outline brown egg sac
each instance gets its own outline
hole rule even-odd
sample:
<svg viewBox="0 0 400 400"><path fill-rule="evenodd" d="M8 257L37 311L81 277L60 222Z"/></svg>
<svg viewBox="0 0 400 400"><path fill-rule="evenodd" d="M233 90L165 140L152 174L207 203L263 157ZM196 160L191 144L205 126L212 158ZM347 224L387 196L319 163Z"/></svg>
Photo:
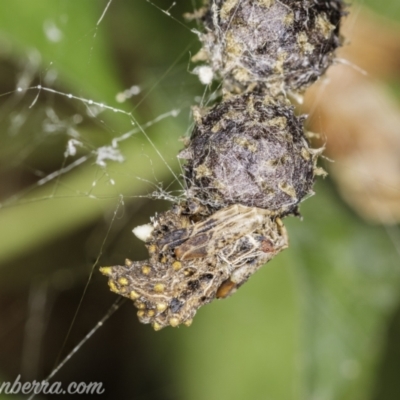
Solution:
<svg viewBox="0 0 400 400"><path fill-rule="evenodd" d="M194 61L206 61L212 68L216 76L222 80L225 91L239 93L253 86L261 87L273 93L290 91L301 92L318 79L332 63L335 49L340 45L339 28L341 17L343 13L344 3L340 0L212 0L205 6L202 19L206 31L199 35L203 45L202 50L194 57Z"/></svg>
<svg viewBox="0 0 400 400"><path fill-rule="evenodd" d="M179 154L181 158L186 158L185 177L189 197L198 199L214 210L234 204L238 204L265 209L277 215L282 216L295 212L300 201L306 196L311 194L315 176L321 170L316 167L316 162L321 150L311 150L303 132L303 117L297 117L288 100L253 94L235 96L214 106L208 113L198 120L187 148Z"/></svg>

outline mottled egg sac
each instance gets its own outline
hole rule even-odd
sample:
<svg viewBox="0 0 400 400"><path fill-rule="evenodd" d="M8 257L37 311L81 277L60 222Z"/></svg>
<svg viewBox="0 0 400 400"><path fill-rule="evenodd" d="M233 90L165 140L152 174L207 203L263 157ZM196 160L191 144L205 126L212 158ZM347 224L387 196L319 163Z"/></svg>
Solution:
<svg viewBox="0 0 400 400"><path fill-rule="evenodd" d="M211 0L206 8L202 20L205 30L200 36L203 46L202 50L192 59L196 61L204 61L211 66L216 76L223 80L223 86L229 93L239 93L250 89L254 86L260 87L273 93L282 92L302 92L322 75L331 64L334 58L334 51L341 43L339 32L341 18L344 13L344 3L339 0Z"/></svg>
<svg viewBox="0 0 400 400"><path fill-rule="evenodd" d="M311 150L303 132L303 117L295 116L293 106L284 98L279 99L251 94L235 96L216 105L202 117L199 117L187 148L180 153L180 158L186 158L188 162L184 165L186 182L188 189L188 197L196 198L215 210L233 204L240 204L245 206L266 209L275 214L281 216L296 212L299 202L306 196L311 194L315 175L319 173L316 162L321 150Z"/></svg>

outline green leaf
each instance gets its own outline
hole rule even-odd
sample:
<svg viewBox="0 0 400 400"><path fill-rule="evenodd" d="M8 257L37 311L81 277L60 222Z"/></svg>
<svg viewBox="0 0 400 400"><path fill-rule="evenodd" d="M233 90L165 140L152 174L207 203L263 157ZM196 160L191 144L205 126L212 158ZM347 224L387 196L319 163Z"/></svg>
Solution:
<svg viewBox="0 0 400 400"><path fill-rule="evenodd" d="M106 3L101 1L66 1L42 0L36 1L15 0L0 3L0 16L1 36L10 42L11 53L18 55L29 55L39 59L44 70L51 68L56 70L61 76L62 83L76 95L91 96L98 101L114 99L119 86L110 48L106 46L107 38L103 29L98 29L97 22L102 14Z"/></svg>

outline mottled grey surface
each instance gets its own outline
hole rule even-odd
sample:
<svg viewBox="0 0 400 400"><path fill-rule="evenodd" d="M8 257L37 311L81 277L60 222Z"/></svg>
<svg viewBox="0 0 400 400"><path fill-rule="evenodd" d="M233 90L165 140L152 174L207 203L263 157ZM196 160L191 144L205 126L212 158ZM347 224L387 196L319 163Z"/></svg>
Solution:
<svg viewBox="0 0 400 400"><path fill-rule="evenodd" d="M295 116L293 108L287 100L250 94L235 96L213 107L195 127L188 148L182 152L181 157L185 157L189 160L185 166L187 187L189 187L189 196L199 199L210 206L217 209L233 204L238 204L267 209L278 215L284 215L294 211L303 197L310 193L314 182L314 169L317 152L309 148L308 143L303 134L303 118Z"/></svg>
<svg viewBox="0 0 400 400"><path fill-rule="evenodd" d="M224 80L224 87L230 92L241 92L253 84L273 92L282 91L302 91L318 79L332 63L335 49L340 45L339 28L344 6L341 0L323 1L319 0L213 0L203 18L205 30L200 37L209 62L218 77Z"/></svg>

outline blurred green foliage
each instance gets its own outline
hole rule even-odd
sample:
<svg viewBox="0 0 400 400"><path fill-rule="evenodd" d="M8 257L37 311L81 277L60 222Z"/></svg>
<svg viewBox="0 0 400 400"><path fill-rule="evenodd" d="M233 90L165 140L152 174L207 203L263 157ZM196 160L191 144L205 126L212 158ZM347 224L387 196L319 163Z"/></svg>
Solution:
<svg viewBox="0 0 400 400"><path fill-rule="evenodd" d="M107 1L14 0L0 3L0 63L4 73L0 79L1 93L11 92L0 97L1 138L0 163L2 180L0 218L0 279L3 293L24 297L32 279L41 274L55 274L62 263L60 252L84 254L90 244L92 256L104 255L100 262L120 262L125 255L134 258L136 251L130 237L123 239L130 244L119 247L118 229L125 223L128 230L141 221L142 215L129 212L129 202L141 207L152 207L136 197L153 191L152 183L172 180L167 164L179 175L179 166L175 157L182 144L177 140L190 129L190 107L204 90L187 70L189 51L195 52L198 45L192 32L144 1L114 0L101 22L97 24ZM356 400L373 399L388 321L397 305L400 280L398 241L391 242L387 229L367 225L345 206L329 181L316 184L316 196L304 203L301 210L305 220L287 219L291 247L262 270L232 298L208 306L201 310L190 329L168 329L154 334L149 327L136 326L145 353L138 367L137 354L122 346L114 348L123 360L124 387L140 385L140 370L151 372L151 382L165 381L155 396L148 385L142 392L142 398L303 400ZM104 169L95 164L97 149L135 127L132 122L146 123L175 108L181 109L179 118L166 118L146 131L152 143L140 132L119 144L125 159L124 163L108 162ZM38 90L28 90L23 96L15 90L22 76L30 76L29 86L40 84L130 112L133 117L108 111L90 118L87 105L80 101ZM65 159L64 152L72 133L65 126L54 133L45 130L51 109L64 122L77 114L85 116L82 124L74 126L84 144L75 157ZM140 84L143 93L131 102L117 103L114 96L134 84ZM42 185L37 184L39 179L63 168L84 155L88 161ZM131 329L130 322L119 328L110 320L113 335L103 347L122 341L122 332ZM94 316L104 313L97 310L96 298L110 295L103 279L91 302ZM97 230L99 225L104 227L96 244L82 239L84 229ZM183 12L192 10L191 4L179 2L170 12L180 20ZM53 26L63 34L59 41L51 41L48 35ZM83 260L78 275L85 281L90 272ZM126 214L118 213L118 225L113 224L112 216L118 205ZM12 122L19 115L24 121L15 133ZM57 73L57 79L47 85L49 70ZM3 358L0 373L11 375ZM106 366L112 376L115 365L110 361ZM135 320L134 309L129 309L128 318ZM60 331L59 346L67 332ZM63 239L69 235L77 237L75 241ZM382 5L382 11L388 11L389 4ZM164 155L159 157L152 144ZM101 244L106 237L110 245ZM86 351L84 347L80 351L84 358ZM109 227L112 238L106 236ZM126 399L131 396L126 388Z"/></svg>

